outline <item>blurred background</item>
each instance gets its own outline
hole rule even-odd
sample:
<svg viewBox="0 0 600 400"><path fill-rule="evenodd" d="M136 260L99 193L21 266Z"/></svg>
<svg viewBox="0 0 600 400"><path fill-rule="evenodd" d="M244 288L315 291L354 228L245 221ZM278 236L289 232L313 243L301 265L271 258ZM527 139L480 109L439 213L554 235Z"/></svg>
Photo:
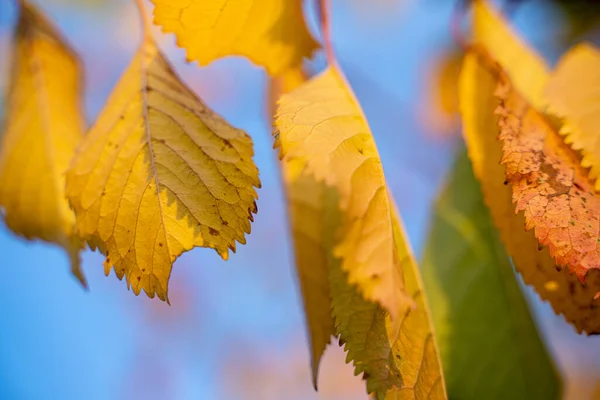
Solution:
<svg viewBox="0 0 600 400"><path fill-rule="evenodd" d="M82 258L91 291L84 291L70 274L66 257L58 247L22 241L0 224L0 399L367 399L363 383L345 363L345 355L335 343L327 349L321 368L318 394L312 389L303 312L297 286L282 189L270 132L271 121L268 112L268 79L262 70L239 58L222 59L203 69L185 62L184 52L175 46L174 36L157 33L157 38L185 82L230 123L247 131L253 138L263 186L259 193L259 211L247 244L224 263L212 249L194 249L176 262L170 282L171 307L157 300L134 296L116 276L104 277L101 256L88 250ZM333 41L340 63L360 101L376 138L389 183L402 213L415 253L420 257L427 231L431 205L461 142L454 90L462 53L455 47L450 29L455 1L443 0L334 0ZM138 15L132 0L33 0L55 21L85 62L85 103L88 121L92 122L135 51L140 37ZM521 34L552 63L574 41L598 39L597 8L592 1L504 1L505 10ZM565 379L566 399L600 398L600 339L580 336L533 293L527 292L543 335ZM6 90L16 9L14 0L0 0L0 94ZM315 24L314 1L307 1L306 7L315 38L320 36ZM320 52L306 67L315 73L326 65Z"/></svg>

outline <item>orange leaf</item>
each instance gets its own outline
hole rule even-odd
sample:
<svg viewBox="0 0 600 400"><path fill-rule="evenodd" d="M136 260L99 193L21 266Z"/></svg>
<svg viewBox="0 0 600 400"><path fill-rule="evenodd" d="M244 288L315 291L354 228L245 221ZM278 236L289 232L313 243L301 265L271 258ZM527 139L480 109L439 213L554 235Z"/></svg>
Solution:
<svg viewBox="0 0 600 400"><path fill-rule="evenodd" d="M485 55L469 52L465 58L459 81L459 99L464 135L475 174L481 184L485 202L515 267L520 273L525 283L532 286L542 299L549 302L557 314L562 314L566 320L574 325L578 332L600 333L600 309L593 298L600 289L600 269L587 274L587 285L582 285L576 276L570 274L568 270L557 267L547 248L540 248L533 230L525 231L525 219L523 213L515 214L512 198L512 187L503 184L505 177L505 167L498 163L502 156L502 143L496 139L498 131L498 116L492 113L498 105L498 99L492 94L497 85L497 76L487 67L492 61L486 61ZM515 73L515 63L509 65Z"/></svg>
<svg viewBox="0 0 600 400"><path fill-rule="evenodd" d="M589 269L600 268L599 224L600 216L600 198L595 195L585 169L581 167L579 157L562 139L538 111L527 102L513 88L507 77L501 78L495 94L501 100L496 112L499 116L500 133L498 137L503 143L503 156L500 162L505 165L507 181L513 185L513 203L516 203L516 212L524 211L527 231L534 228L535 235L541 245L548 246L550 253L559 265L568 266L571 273L576 273L581 281L585 283L585 276Z"/></svg>

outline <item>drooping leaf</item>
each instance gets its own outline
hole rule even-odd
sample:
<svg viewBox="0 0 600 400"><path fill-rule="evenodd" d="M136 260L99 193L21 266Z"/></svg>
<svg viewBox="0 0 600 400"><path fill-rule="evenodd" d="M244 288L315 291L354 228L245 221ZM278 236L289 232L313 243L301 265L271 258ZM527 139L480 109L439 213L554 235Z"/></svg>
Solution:
<svg viewBox="0 0 600 400"><path fill-rule="evenodd" d="M500 64L508 73L517 88L527 87L527 90L522 90L523 94L527 100L536 107L541 108L544 103L544 93L549 77L549 70L544 60L525 42L515 32L488 0L475 0L473 16L473 43L483 47L494 61Z"/></svg>
<svg viewBox="0 0 600 400"><path fill-rule="evenodd" d="M311 348L311 361L313 384L317 388L318 370L321 358L325 349L335 332L331 308L331 298L329 282L329 265L333 263L340 263L332 257L331 251L334 231L337 226L334 213L324 211L328 208L335 210L336 201L335 192L328 188L322 183L316 182L312 177L305 174L301 174L292 178L287 163L283 163L282 167L286 189L289 212L290 225L293 237L296 268L302 294L309 335L309 340Z"/></svg>
<svg viewBox="0 0 600 400"><path fill-rule="evenodd" d="M311 177L305 174L293 175L293 162L282 162L281 166L288 206L289 222L295 249L294 248L296 270L302 295L311 353L311 364L313 384L316 390L320 360L334 333L334 326L331 311L331 301L328 272L329 263L335 262L330 253L332 245L330 236L338 223L332 220L333 214L322 211L325 204L336 204L335 194L322 183L317 182ZM270 80L268 103L269 119L275 114L277 101L282 94L288 93L308 80L301 69L290 69L280 76ZM332 196L332 201L326 198Z"/></svg>
<svg viewBox="0 0 600 400"><path fill-rule="evenodd" d="M72 272L85 287L86 284L80 266L79 253L82 245L73 231L75 218L64 196L65 173L83 133L85 123L81 106L82 96L82 72L78 57L40 10L23 1L20 5L20 13L14 41L13 60L0 155L0 207L4 208L5 220L10 229L28 239L41 239L64 247L70 258Z"/></svg>
<svg viewBox="0 0 600 400"><path fill-rule="evenodd" d="M389 198L381 165L372 135L359 107L341 73L334 66L282 98L276 120L276 146L281 149L283 170L291 201L292 223L295 234L296 257L299 271L308 270L319 279L313 279L314 288L322 287L323 267L328 271L331 299L337 334L348 352L348 361L353 360L357 374L362 373L367 382L367 390L380 398L445 398L445 389L424 296L419 283L418 271L408 247L393 201ZM320 295L323 309L331 310L331 303L324 304L326 288L311 295ZM319 321L314 308L307 320ZM309 247L301 238L311 238Z"/></svg>
<svg viewBox="0 0 600 400"><path fill-rule="evenodd" d="M271 75L278 75L290 67L299 67L304 57L310 57L318 46L308 30L304 18L301 0L243 0L239 1L229 0L212 1L200 0L152 0L155 5L154 15L156 23L162 27L163 31L175 33L177 40L177 44L187 50L187 58L205 65L221 57L232 55L239 55L247 57L256 64L264 66Z"/></svg>
<svg viewBox="0 0 600 400"><path fill-rule="evenodd" d="M565 136L565 141L570 144L573 149L580 151L583 156L580 164L585 168L590 168L589 177L595 184L595 190L600 192L600 128L600 99L597 94L600 87L600 51L589 44L582 44L575 47L563 56L550 79L546 93L549 104L549 110L564 119L564 124L559 132Z"/></svg>
<svg viewBox="0 0 600 400"><path fill-rule="evenodd" d="M500 242L481 194L479 183L475 179L468 159L463 152L459 157L453 172L436 205L423 263L423 273L443 362L449 397L459 399L484 399L493 393L494 397L508 399L558 399L561 394L559 378L539 336L525 299L520 290L507 254Z"/></svg>
<svg viewBox="0 0 600 400"><path fill-rule="evenodd" d="M516 212L524 211L527 230L534 229L536 237L541 244L549 248L550 253L559 265L568 266L570 271L577 274L582 283L588 270L600 268L600 238L598 234L600 226L600 198L594 194L594 188L587 176L587 172L580 166L578 156L568 147L537 110L531 107L521 95L515 91L508 79L501 79L496 94L501 102L498 109L500 133L498 137L503 143L503 156L500 162L506 166L506 177L513 189L513 201L516 205Z"/></svg>
<svg viewBox="0 0 600 400"><path fill-rule="evenodd" d="M600 273L589 273L585 287L566 269L560 270L546 248L541 249L533 231L525 231L525 220L522 213L516 214L512 201L512 190L505 182L505 167L499 163L502 156L502 144L497 140L498 130L498 116L493 114L499 102L493 95L497 80L496 75L485 66L490 63L482 60L480 55L469 53L465 58L459 81L459 102L463 124L463 132L475 175L481 183L484 199L508 253L526 283L533 286L542 299L549 301L556 313L563 314L566 320L574 325L579 332L600 333L600 310L593 299L596 292L600 291Z"/></svg>
<svg viewBox="0 0 600 400"><path fill-rule="evenodd" d="M406 287L416 305L415 309L408 309L394 319L377 304L364 299L355 286L348 283L347 275L341 268L341 260L334 256L333 251L336 245L336 234L341 227L342 213L336 191L303 172L290 181L290 175L286 175L291 222L294 235L296 261L310 330L313 353L313 371L315 381L320 356L334 330L330 324L332 308L336 326L335 333L348 351L347 362L354 361L356 375L362 373L367 383L367 391L374 394L379 398L396 399L413 398L445 399L443 379L424 294L418 276L418 269L405 241L400 221L394 216L394 225L397 251L404 262L403 268ZM328 274L330 282L323 282L323 273ZM293 170L294 160L286 160L283 164L290 163Z"/></svg>
<svg viewBox="0 0 600 400"><path fill-rule="evenodd" d="M182 253L196 246L214 248L223 259L228 259L228 249L235 251L235 242L245 243L245 233L249 233L256 207L257 194L254 188L260 186L257 169L252 160L252 141L246 133L232 127L210 109L182 83L151 38L146 37L134 59L118 83L93 127L79 148L67 176L67 195L77 215L76 226L81 236L93 247L97 247L106 255L105 272L109 273L112 266L120 280L124 277L137 295L143 289L150 298L157 294L160 299L167 300L167 286L173 263Z"/></svg>
<svg viewBox="0 0 600 400"><path fill-rule="evenodd" d="M534 287L542 299L549 301L556 312L564 315L565 319L574 325L579 332L595 333L600 332L600 312L593 299L596 292L600 291L600 274L589 274L586 286L581 285L578 279L559 267L550 255L547 248L541 248L532 231L525 231L525 221L522 213L515 215L511 188L505 184L505 168L499 164L502 154L502 145L497 139L498 131L497 116L492 114L499 102L493 95L497 80L496 73L491 71L497 69L499 64L505 73L509 75L520 92L527 94L526 98L540 109L544 106L543 87L548 79L547 69L541 58L514 33L510 27L488 3L481 1L475 3L475 27L473 41L485 51L471 52L465 58L459 81L459 104L463 125L463 133L475 175L481 183L485 202L509 254L525 282Z"/></svg>
<svg viewBox="0 0 600 400"><path fill-rule="evenodd" d="M367 300L349 283L345 273L338 264L331 264L330 277L336 333L340 336L340 343L345 343L345 348L348 352L347 361L353 361L355 366L355 374L362 373L367 383L367 391L375 394L378 399L396 400L405 399L446 399L445 384L424 290L420 279L418 267L411 252L401 221L394 209L393 223L396 251L403 262L402 268L406 289L416 305L412 308L407 308L399 315L392 319L389 314L377 304Z"/></svg>
<svg viewBox="0 0 600 400"><path fill-rule="evenodd" d="M294 160L294 170L290 171L290 176L293 180L302 170L337 190L344 219L339 242L335 250L335 256L342 259L342 269L347 272L350 283L356 285L365 298L379 303L393 315L397 315L411 302L405 293L400 260L396 251L392 219L392 207L389 201L383 170L373 137L359 107L340 72L333 66L289 94L282 96L276 119L276 147L280 148L283 160Z"/></svg>

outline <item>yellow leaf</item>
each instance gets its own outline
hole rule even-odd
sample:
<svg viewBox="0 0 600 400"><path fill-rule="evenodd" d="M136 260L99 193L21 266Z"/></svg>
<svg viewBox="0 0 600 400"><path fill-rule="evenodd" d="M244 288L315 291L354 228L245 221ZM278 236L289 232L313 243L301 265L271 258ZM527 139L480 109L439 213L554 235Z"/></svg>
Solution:
<svg viewBox="0 0 600 400"><path fill-rule="evenodd" d="M283 171L290 202L291 225L294 232L296 258L313 346L313 372L315 376L319 358L331 334L330 318L324 312L332 310L340 343L346 343L349 361L354 361L356 374L363 373L367 383L367 390L380 398L446 398L439 360L416 265L411 255L393 202L388 195L382 168L372 135L360 108L342 75L335 67L331 67L281 99L276 122L276 146L281 149ZM324 275L329 277L329 287L323 282Z"/></svg>
<svg viewBox="0 0 600 400"><path fill-rule="evenodd" d="M342 258L342 269L348 273L350 283L356 285L366 298L380 304L394 316L412 302L405 292L400 259L395 247L391 205L388 198L385 177L373 137L359 106L341 75L334 66L328 69L287 95L282 96L276 119L276 147L280 147L284 162L294 161L288 174L293 181L302 171L337 191L343 215L343 226L338 244L334 252L336 257Z"/></svg>
<svg viewBox="0 0 600 400"><path fill-rule="evenodd" d="M515 33L509 25L487 0L474 0L474 7L473 36L474 43L485 48L492 59L504 68L518 90L522 92L528 102L541 109L544 103L544 91L549 78L548 68L544 60L526 43Z"/></svg>
<svg viewBox="0 0 600 400"><path fill-rule="evenodd" d="M79 252L82 246L77 237L72 234L75 218L64 196L65 173L83 133L85 123L81 107L82 91L82 73L78 58L57 31L41 12L27 3L22 2L15 40L12 70L0 157L0 206L4 208L6 224L15 232L29 239L37 238L62 245L69 254L72 271L85 287L85 281L80 267Z"/></svg>
<svg viewBox="0 0 600 400"><path fill-rule="evenodd" d="M498 79L486 66L490 62L483 59L482 55L468 53L465 58L459 81L459 103L463 124L463 132L475 174L481 183L485 202L488 207L508 253L512 258L514 264L526 283L534 287L542 299L549 301L556 313L563 314L566 320L574 325L579 332L600 333L600 308L594 303L594 294L600 290L600 273L592 271L588 274L587 283L584 287L575 276L570 275L567 269L561 270L550 255L547 248L538 249L539 245L533 231L525 231L525 219L523 213L515 214L510 186L504 184L505 178L505 167L499 163L502 156L502 144L497 140L498 130L498 116L492 114L498 105L498 100L493 96ZM527 69L518 64L514 65L513 76L519 72L516 68Z"/></svg>
<svg viewBox="0 0 600 400"><path fill-rule="evenodd" d="M324 351L334 333L333 318L331 314L331 302L328 273L328 264L334 261L329 250L331 246L328 237L333 231L331 215L323 212L323 204L336 204L337 198L329 199L332 191L308 175L302 174L291 177L294 162L282 162L282 172L288 206L289 221L295 248L295 259L296 269L302 295L311 351L311 361L313 385L317 389L318 368ZM301 69L290 69L277 78L271 78L268 99L269 119L274 115L277 100L283 93L288 93L306 81L306 76Z"/></svg>
<svg viewBox="0 0 600 400"><path fill-rule="evenodd" d="M79 148L67 176L67 195L77 217L76 226L81 236L93 247L98 247L106 255L105 272L109 273L112 265L120 280L124 276L137 295L143 289L150 298L157 294L160 299L167 300L167 286L173 263L178 256L196 246L213 248L226 260L229 248L235 251L235 241L245 243L244 233L249 233L252 214L256 212L256 192L253 186L259 187L258 171L252 160L253 152L251 138L244 132L232 127L200 101L197 96L181 82L167 61L150 38L146 38L134 59L118 83L93 127Z"/></svg>
<svg viewBox="0 0 600 400"><path fill-rule="evenodd" d="M413 398L446 399L440 363L429 318L429 313L418 273L418 268L408 247L400 220L394 211L393 225L396 250L403 261L403 276L416 308L408 308L394 319L377 304L364 299L355 286L348 283L347 275L340 267L342 261L333 255L342 214L336 190L316 180L304 171L292 177L287 171L294 170L295 160L283 160L284 179L287 187L291 223L294 240L297 267L309 326L312 348L313 378L315 383L320 357L332 334L338 334L348 353L347 361L354 361L355 374L363 373L367 383L367 392L376 393L378 398L396 399ZM335 333L331 315L332 309L336 324Z"/></svg>
<svg viewBox="0 0 600 400"><path fill-rule="evenodd" d="M393 224L396 250L403 261L402 270L407 290L417 307L408 308L394 319L378 305L363 298L347 280L343 271L335 264L330 267L330 280L336 331L340 336L340 343L345 343L345 348L348 352L347 361L354 360L355 374L362 373L367 382L367 392L376 394L377 399L447 399L439 355L437 350L428 308L417 265L407 243L401 221L394 209Z"/></svg>
<svg viewBox="0 0 600 400"><path fill-rule="evenodd" d="M283 93L287 93L299 86L307 80L307 73L300 67L296 68L291 68L281 73L279 76L268 79L267 104L268 120L273 121L277 108L277 102Z"/></svg>
<svg viewBox="0 0 600 400"><path fill-rule="evenodd" d="M177 44L187 50L187 58L205 65L221 57L232 55L239 55L247 57L256 64L264 66L271 75L278 75L286 69L299 66L304 57L310 57L318 46L307 29L303 13L301 0L243 0L239 1L227 0L212 1L200 0L151 0L155 3L154 18L155 22L162 27L163 31L174 33L177 38Z"/></svg>
<svg viewBox="0 0 600 400"><path fill-rule="evenodd" d="M564 124L559 132L566 136L565 140L572 148L581 152L583 156L580 164L585 168L590 168L589 177L595 184L595 190L600 192L600 128L600 100L598 96L598 89L600 85L600 51L589 44L580 44L563 56L551 77L546 92L549 105L549 111L564 119Z"/></svg>
<svg viewBox="0 0 600 400"><path fill-rule="evenodd" d="M306 318L309 331L309 339L311 347L311 360L313 384L317 388L317 381L318 369L321 357L334 332L333 318L331 312L331 300L328 274L329 264L336 262L331 253L331 235L337 225L332 213L324 212L325 206L333 203L335 209L337 199L333 191L306 174L302 174L293 178L289 176L289 163L283 163L283 171L288 201L290 223L295 250L295 262L303 299Z"/></svg>

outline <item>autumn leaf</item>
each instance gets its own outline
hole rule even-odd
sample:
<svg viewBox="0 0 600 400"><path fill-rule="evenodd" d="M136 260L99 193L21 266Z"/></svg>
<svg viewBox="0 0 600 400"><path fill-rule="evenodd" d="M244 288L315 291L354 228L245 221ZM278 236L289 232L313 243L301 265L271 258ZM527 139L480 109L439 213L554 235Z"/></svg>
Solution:
<svg viewBox="0 0 600 400"><path fill-rule="evenodd" d="M407 308L399 315L393 318L377 304L367 300L348 282L345 272L335 263L330 269L330 279L336 332L340 337L340 344L345 343L345 348L348 352L347 361L353 360L356 374L362 373L367 383L367 391L375 394L377 399L446 399L445 385L424 291L419 274L418 267L410 250L403 227L395 208L393 214L393 225L396 250L403 263L402 270L407 292L416 305L414 308Z"/></svg>
<svg viewBox="0 0 600 400"><path fill-rule="evenodd" d="M14 44L13 61L0 156L0 206L4 208L5 221L10 229L28 239L39 239L57 244L65 248L70 258L72 272L85 287L86 283L80 267L79 253L82 245L73 231L75 218L64 196L65 173L83 133L85 123L81 107L82 93L82 73L78 57L44 15L32 5L22 1Z"/></svg>
<svg viewBox="0 0 600 400"><path fill-rule="evenodd" d="M585 168L590 168L588 177L595 182L595 191L600 191L600 137L599 133L600 115L600 101L597 94L600 83L600 51L590 44L580 44L564 55L550 78L546 92L549 105L549 111L563 118L564 123L559 132L565 136L565 141L575 150L580 151L583 156L580 164Z"/></svg>
<svg viewBox="0 0 600 400"><path fill-rule="evenodd" d="M544 93L549 77L549 70L544 60L519 37L488 0L474 0L473 23L473 44L485 48L491 58L505 69L517 88L528 87L522 91L526 99L536 107L541 108L545 101Z"/></svg>
<svg viewBox="0 0 600 400"><path fill-rule="evenodd" d="M466 55L459 79L459 104L463 125L463 133L475 175L481 183L484 199L508 253L526 283L533 286L542 299L549 301L556 313L561 314L580 332L595 333L600 332L600 313L593 299L596 292L600 291L600 274L592 273L584 286L566 270L562 270L551 257L547 248L541 248L532 231L525 231L525 220L522 213L516 214L512 201L512 190L505 182L505 168L499 163L502 156L502 144L497 140L498 130L498 117L493 113L499 102L493 95L497 82L497 68L502 68L522 93L526 93L530 102L541 108L545 106L543 87L548 78L547 68L540 57L514 33L508 24L485 2L475 2L474 42L485 50L480 52L477 47ZM530 71L536 71L537 77L532 77ZM496 28L488 30L486 24ZM490 55L495 55L496 59L490 59Z"/></svg>
<svg viewBox="0 0 600 400"><path fill-rule="evenodd" d="M502 156L502 144L497 140L498 130L498 116L493 114L499 103L493 94L497 81L496 75L485 66L490 64L481 58L480 54L468 53L465 58L459 81L459 103L463 124L463 133L475 175L481 183L484 199L508 253L512 258L514 264L526 283L533 286L542 299L549 301L556 313L563 314L566 320L574 325L578 332L600 333L600 310L595 303L594 296L600 289L600 273L590 273L585 287L566 269L561 270L549 254L548 248L541 248L532 231L526 231L523 213L515 214L515 209L512 203L512 188L504 183L506 179L504 166L499 163Z"/></svg>
<svg viewBox="0 0 600 400"><path fill-rule="evenodd" d="M251 138L243 131L233 128L201 102L199 98L182 83L147 32L145 38L134 59L118 83L93 127L78 150L67 176L67 195L77 215L76 226L81 236L94 248L98 247L106 255L105 272L109 273L112 266L120 280L124 277L137 295L143 289L150 298L156 295L167 302L167 286L173 263L182 253L196 246L214 248L223 259L228 259L228 249L235 251L235 242L245 243L245 233L249 233L256 207L257 194L253 186L259 187L258 171L252 160L253 152Z"/></svg>
<svg viewBox="0 0 600 400"><path fill-rule="evenodd" d="M335 334L340 336L340 344L344 343L348 354L347 361L354 361L356 375L362 373L367 383L367 392L375 393L378 398L421 398L444 399L445 395L441 369L435 345L422 286L418 280L418 269L404 239L405 235L396 214L393 221L396 241L396 250L405 262L403 270L407 289L416 305L414 309L409 308L394 319L379 305L364 299L355 286L348 283L347 275L341 268L341 260L333 254L342 219L342 213L337 192L303 171L293 177L285 171L294 170L294 160L285 160L282 164L286 184L298 272L307 316L312 348L313 378L316 382L319 361L323 351L334 331L331 314L332 309L336 324Z"/></svg>
<svg viewBox="0 0 600 400"><path fill-rule="evenodd" d="M336 66L331 66L324 72L281 98L276 120L276 147L281 149L282 163L290 207L291 223L294 234L296 261L304 297L313 350L313 372L316 376L315 353L320 357L322 350L314 346L317 341L324 347L330 336L329 320L323 311L333 309L335 331L348 352L348 361L354 361L356 375L362 373L367 382L367 391L376 394L378 398L399 398L403 396L445 398L443 380L423 294L420 287L417 268L409 251L393 201L389 198L382 169L373 138L359 106ZM324 270L329 277L329 290L323 283ZM381 279L370 278L373 273Z"/></svg>
<svg viewBox="0 0 600 400"><path fill-rule="evenodd" d="M329 209L335 210L337 199L335 192L328 188L322 183L317 182L310 176L302 174L293 178L289 176L289 167L286 162L282 167L284 175L292 236L294 244L295 263L302 294L309 335L309 340L311 348L311 361L313 385L317 388L317 380L320 361L324 351L334 333L334 325L331 310L331 299L329 283L329 264L336 262L331 252L333 241L333 233L337 225L335 214L324 210Z"/></svg>
<svg viewBox="0 0 600 400"><path fill-rule="evenodd" d="M343 215L343 227L340 240L334 252L336 257L342 258L342 269L347 272L350 283L356 285L365 298L379 303L393 315L398 315L410 302L405 293L400 261L394 245L395 241L389 200L383 170L373 137L359 107L341 75L335 67L330 68L289 94L282 96L276 118L276 147L280 148L284 162L294 160L294 169L289 172L292 180L302 171L318 180L337 190Z"/></svg>
<svg viewBox="0 0 600 400"><path fill-rule="evenodd" d="M239 1L227 0L218 1L192 0L152 0L155 5L154 20L166 32L175 33L177 40L177 44L187 50L187 59L193 61L198 61L200 65L206 65L215 60L224 56L237 55L245 56L258 65L264 66L270 75L278 75L289 68L299 67L304 57L309 58L318 46L309 32L304 19L301 0L243 0Z"/></svg>
<svg viewBox="0 0 600 400"><path fill-rule="evenodd" d="M513 190L513 201L516 205L516 212L524 211L527 230L534 228L536 237L542 245L549 247L550 253L560 265L566 266L584 282L587 271L593 268L600 269L600 239L598 235L600 215L600 199L593 192L594 188L587 177L587 172L580 166L578 156L562 140L538 111L533 108L514 89L508 79L501 79L496 94L501 102L497 110L500 129L499 139L503 141L503 156L500 162L505 165L507 181L511 183Z"/></svg>
<svg viewBox="0 0 600 400"><path fill-rule="evenodd" d="M538 333L525 299L520 289L508 257L496 232L465 153L461 152L452 173L436 203L423 263L424 278L442 357L449 397L459 399L485 399L493 393L494 397L506 399L555 399L561 396L560 379Z"/></svg>
<svg viewBox="0 0 600 400"><path fill-rule="evenodd" d="M302 173L293 175L293 162L281 162L282 176L287 199L289 220L295 251L295 265L302 296L310 346L313 385L316 389L320 361L326 347L334 334L333 318L331 314L331 302L328 273L329 263L335 262L330 252L332 245L332 233L337 225L337 221L330 218L334 215L323 210L326 205L336 207L337 199L334 192L322 183L317 182L310 176ZM301 69L290 69L280 76L269 80L268 100L269 120L276 112L276 103L280 96L295 89L308 79Z"/></svg>

